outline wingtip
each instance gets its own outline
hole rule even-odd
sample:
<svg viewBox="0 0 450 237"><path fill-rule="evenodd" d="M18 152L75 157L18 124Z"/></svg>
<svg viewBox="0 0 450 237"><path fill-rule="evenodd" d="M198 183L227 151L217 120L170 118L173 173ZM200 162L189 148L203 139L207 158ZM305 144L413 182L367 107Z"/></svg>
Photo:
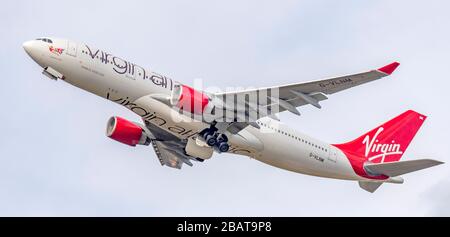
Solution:
<svg viewBox="0 0 450 237"><path fill-rule="evenodd" d="M399 62L394 62L378 69L377 70L382 72L388 75L391 75L396 69L400 64Z"/></svg>
<svg viewBox="0 0 450 237"><path fill-rule="evenodd" d="M437 160L431 159L429 160L433 160L431 161L435 162L436 166L437 165L445 164L445 162Z"/></svg>

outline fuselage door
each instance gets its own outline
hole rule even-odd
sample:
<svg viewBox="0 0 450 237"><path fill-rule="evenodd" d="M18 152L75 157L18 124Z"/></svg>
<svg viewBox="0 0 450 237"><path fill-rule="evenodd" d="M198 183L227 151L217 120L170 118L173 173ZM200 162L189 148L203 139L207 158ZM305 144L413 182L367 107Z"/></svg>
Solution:
<svg viewBox="0 0 450 237"><path fill-rule="evenodd" d="M330 161L336 162L337 158L337 151L334 147L330 146L328 150L329 150L329 160L332 160Z"/></svg>
<svg viewBox="0 0 450 237"><path fill-rule="evenodd" d="M78 46L77 43L73 42L69 40L68 43L67 47L67 51L66 51L68 55L75 57L77 56L77 50Z"/></svg>

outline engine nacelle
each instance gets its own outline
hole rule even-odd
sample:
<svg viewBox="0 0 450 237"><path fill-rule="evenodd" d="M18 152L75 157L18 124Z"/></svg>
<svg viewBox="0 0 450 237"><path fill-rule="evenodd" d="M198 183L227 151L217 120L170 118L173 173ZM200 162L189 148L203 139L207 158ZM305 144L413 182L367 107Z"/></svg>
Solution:
<svg viewBox="0 0 450 237"><path fill-rule="evenodd" d="M202 114L209 102L208 96L204 93L188 86L179 84L176 84L173 89L170 103L180 108L185 111L196 114Z"/></svg>
<svg viewBox="0 0 450 237"><path fill-rule="evenodd" d="M137 144L144 145L149 145L151 141L145 133L141 127L132 122L127 120L120 117L114 116L109 119L107 124L106 135L110 138L125 144L132 146L136 146Z"/></svg>

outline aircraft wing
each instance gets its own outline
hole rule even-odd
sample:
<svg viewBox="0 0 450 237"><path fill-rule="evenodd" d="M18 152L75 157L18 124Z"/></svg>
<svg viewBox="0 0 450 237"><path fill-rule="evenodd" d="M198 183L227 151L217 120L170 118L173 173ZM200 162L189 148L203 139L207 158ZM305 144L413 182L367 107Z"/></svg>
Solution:
<svg viewBox="0 0 450 237"><path fill-rule="evenodd" d="M309 104L321 109L320 101L327 99L327 95L341 91L376 80L389 75L399 66L399 62L394 62L385 66L375 70L344 76L308 82L299 83L270 87L249 90L221 93L214 94L215 98L218 98L216 104L219 104L218 108L225 109L234 110L237 118L245 116L239 112L244 110L239 108L249 108L250 111L258 111L257 116L249 119L250 123L262 117L270 116L279 112L285 111L289 111L295 114L300 115L297 107ZM234 103L226 103L230 98L234 98ZM258 98L256 99L248 99L250 98Z"/></svg>
<svg viewBox="0 0 450 237"><path fill-rule="evenodd" d="M161 164L172 168L182 169L181 168L184 162L190 166L194 165L190 161L188 156L183 154L181 150L171 146L170 143L167 143L154 140L156 141L152 141L152 145L159 160Z"/></svg>
<svg viewBox="0 0 450 237"><path fill-rule="evenodd" d="M181 169L183 164L184 163L190 166L193 166L191 160L195 160L195 158L185 154L184 149L187 143L182 141L181 140L167 132L147 122L145 132L149 134L149 137L152 137L151 143L158 158L162 166L167 166L173 168Z"/></svg>

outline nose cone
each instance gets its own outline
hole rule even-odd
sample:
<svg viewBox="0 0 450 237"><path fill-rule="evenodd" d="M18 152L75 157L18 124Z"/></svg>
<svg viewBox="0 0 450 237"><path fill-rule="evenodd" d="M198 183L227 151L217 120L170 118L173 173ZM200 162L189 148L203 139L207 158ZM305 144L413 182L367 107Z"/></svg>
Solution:
<svg viewBox="0 0 450 237"><path fill-rule="evenodd" d="M42 66L41 54L40 50L39 43L34 40L30 41L28 41L24 43L23 42L23 47L26 53L37 63Z"/></svg>
<svg viewBox="0 0 450 237"><path fill-rule="evenodd" d="M29 54L31 57L33 46L33 41L27 41L23 43L23 47L27 54Z"/></svg>
<svg viewBox="0 0 450 237"><path fill-rule="evenodd" d="M26 50L24 51L28 53L26 54L30 54L31 48L33 46L30 46L34 43L32 41L28 41L22 44L23 48L24 49Z"/></svg>

